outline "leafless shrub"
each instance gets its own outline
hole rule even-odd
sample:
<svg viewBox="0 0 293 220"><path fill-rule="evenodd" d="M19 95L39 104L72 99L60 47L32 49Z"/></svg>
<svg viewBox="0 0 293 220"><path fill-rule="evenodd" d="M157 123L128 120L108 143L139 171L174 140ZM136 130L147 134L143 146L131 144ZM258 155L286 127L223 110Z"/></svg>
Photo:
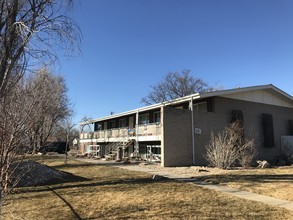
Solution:
<svg viewBox="0 0 293 220"><path fill-rule="evenodd" d="M254 165L256 154L257 156L257 152L255 148L255 144L254 144L253 140L250 140L251 144L248 144L246 149L243 150L240 154L238 161L241 166L245 168L248 168Z"/></svg>
<svg viewBox="0 0 293 220"><path fill-rule="evenodd" d="M279 160L283 160L286 165L288 165L293 164L293 148L292 143L291 143L287 141L283 140L282 146L281 150L282 148L281 154Z"/></svg>
<svg viewBox="0 0 293 220"><path fill-rule="evenodd" d="M242 125L237 121L232 123L222 131L217 134L218 135L211 134L210 142L207 144L206 148L207 152L205 156L210 165L224 169L234 166L238 161L245 166L250 163L252 159L248 156L250 152L254 147L254 139L244 139L244 130Z"/></svg>

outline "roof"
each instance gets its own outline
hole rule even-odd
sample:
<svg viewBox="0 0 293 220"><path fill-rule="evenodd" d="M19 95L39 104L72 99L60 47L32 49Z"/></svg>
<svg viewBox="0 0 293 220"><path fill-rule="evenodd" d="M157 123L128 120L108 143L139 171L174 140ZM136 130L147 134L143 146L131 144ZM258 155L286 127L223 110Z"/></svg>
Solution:
<svg viewBox="0 0 293 220"><path fill-rule="evenodd" d="M218 96L229 97L233 97L233 95L238 94L243 94L248 92L261 91L268 91L273 92L277 96L287 100L293 105L293 97L287 93L278 88L271 84L266 84L268 85L264 85L245 87L241 87L232 89L220 90L210 91L201 93L197 93L183 97L168 101L151 105L139 108L124 112L107 116L105 117L89 120L88 121L79 123L81 125L93 123L98 121L102 121L127 115L134 114L138 112L142 112L151 110L165 106L177 104L185 102L191 100L201 99Z"/></svg>

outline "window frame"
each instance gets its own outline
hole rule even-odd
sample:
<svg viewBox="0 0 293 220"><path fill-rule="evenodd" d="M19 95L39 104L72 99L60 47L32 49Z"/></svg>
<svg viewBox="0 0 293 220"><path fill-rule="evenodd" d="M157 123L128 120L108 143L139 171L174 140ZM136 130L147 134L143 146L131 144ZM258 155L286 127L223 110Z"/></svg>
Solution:
<svg viewBox="0 0 293 220"><path fill-rule="evenodd" d="M160 124L161 122L161 112L159 111L157 111L153 113L153 122L157 124Z"/></svg>
<svg viewBox="0 0 293 220"><path fill-rule="evenodd" d="M123 128L127 127L127 118L120 118L119 121L119 128ZM123 120L123 124L122 122Z"/></svg>
<svg viewBox="0 0 293 220"><path fill-rule="evenodd" d="M147 113L139 115L138 120L138 124L141 125L146 125L150 123L150 118L149 113ZM142 120L141 118L143 117L147 117L146 120ZM143 122L145 123L142 123Z"/></svg>
<svg viewBox="0 0 293 220"><path fill-rule="evenodd" d="M199 112L204 112L202 113L208 112L208 105L207 101L203 101L203 102L194 103L193 106L193 110ZM205 105L205 108L204 109L200 109L200 107L199 109L200 105Z"/></svg>

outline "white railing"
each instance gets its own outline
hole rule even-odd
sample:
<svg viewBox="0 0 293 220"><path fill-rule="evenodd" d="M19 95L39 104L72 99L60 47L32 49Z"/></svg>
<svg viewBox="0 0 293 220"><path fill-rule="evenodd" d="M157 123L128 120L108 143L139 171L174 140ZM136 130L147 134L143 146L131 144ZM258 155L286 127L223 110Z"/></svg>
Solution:
<svg viewBox="0 0 293 220"><path fill-rule="evenodd" d="M106 139L110 138L129 137L135 137L136 135L136 128L134 128L130 129L125 127L125 128L110 129L99 131L85 133L81 133L80 135L80 139L82 140L87 139ZM161 134L161 124L153 123L154 124L139 125L137 128L137 136L157 136Z"/></svg>
<svg viewBox="0 0 293 220"><path fill-rule="evenodd" d="M156 136L161 134L161 124L153 123L154 124L140 125L138 127L138 132L137 130L138 136Z"/></svg>

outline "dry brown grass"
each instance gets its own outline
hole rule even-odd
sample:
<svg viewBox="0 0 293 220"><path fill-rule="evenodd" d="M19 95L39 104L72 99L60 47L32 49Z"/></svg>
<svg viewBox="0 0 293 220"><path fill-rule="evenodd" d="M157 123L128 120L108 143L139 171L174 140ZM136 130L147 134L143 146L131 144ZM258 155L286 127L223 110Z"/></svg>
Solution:
<svg viewBox="0 0 293 220"><path fill-rule="evenodd" d="M210 190L204 189L200 187L184 183L168 180L152 181L149 174L127 171L115 167L98 165L79 162L70 160L68 165L64 165L60 159L53 158L45 160L45 163L57 169L72 173L77 176L81 176L88 179L84 181L62 183L45 186L24 189L8 198L3 210L3 219L290 219L293 213L283 209L232 197Z"/></svg>
<svg viewBox="0 0 293 220"><path fill-rule="evenodd" d="M263 169L257 169L235 170L224 174L214 175L207 175L202 177L198 177L199 180L207 180L211 179L221 184L226 185L248 191L270 196L277 198L286 200L293 201L293 166L285 167Z"/></svg>

